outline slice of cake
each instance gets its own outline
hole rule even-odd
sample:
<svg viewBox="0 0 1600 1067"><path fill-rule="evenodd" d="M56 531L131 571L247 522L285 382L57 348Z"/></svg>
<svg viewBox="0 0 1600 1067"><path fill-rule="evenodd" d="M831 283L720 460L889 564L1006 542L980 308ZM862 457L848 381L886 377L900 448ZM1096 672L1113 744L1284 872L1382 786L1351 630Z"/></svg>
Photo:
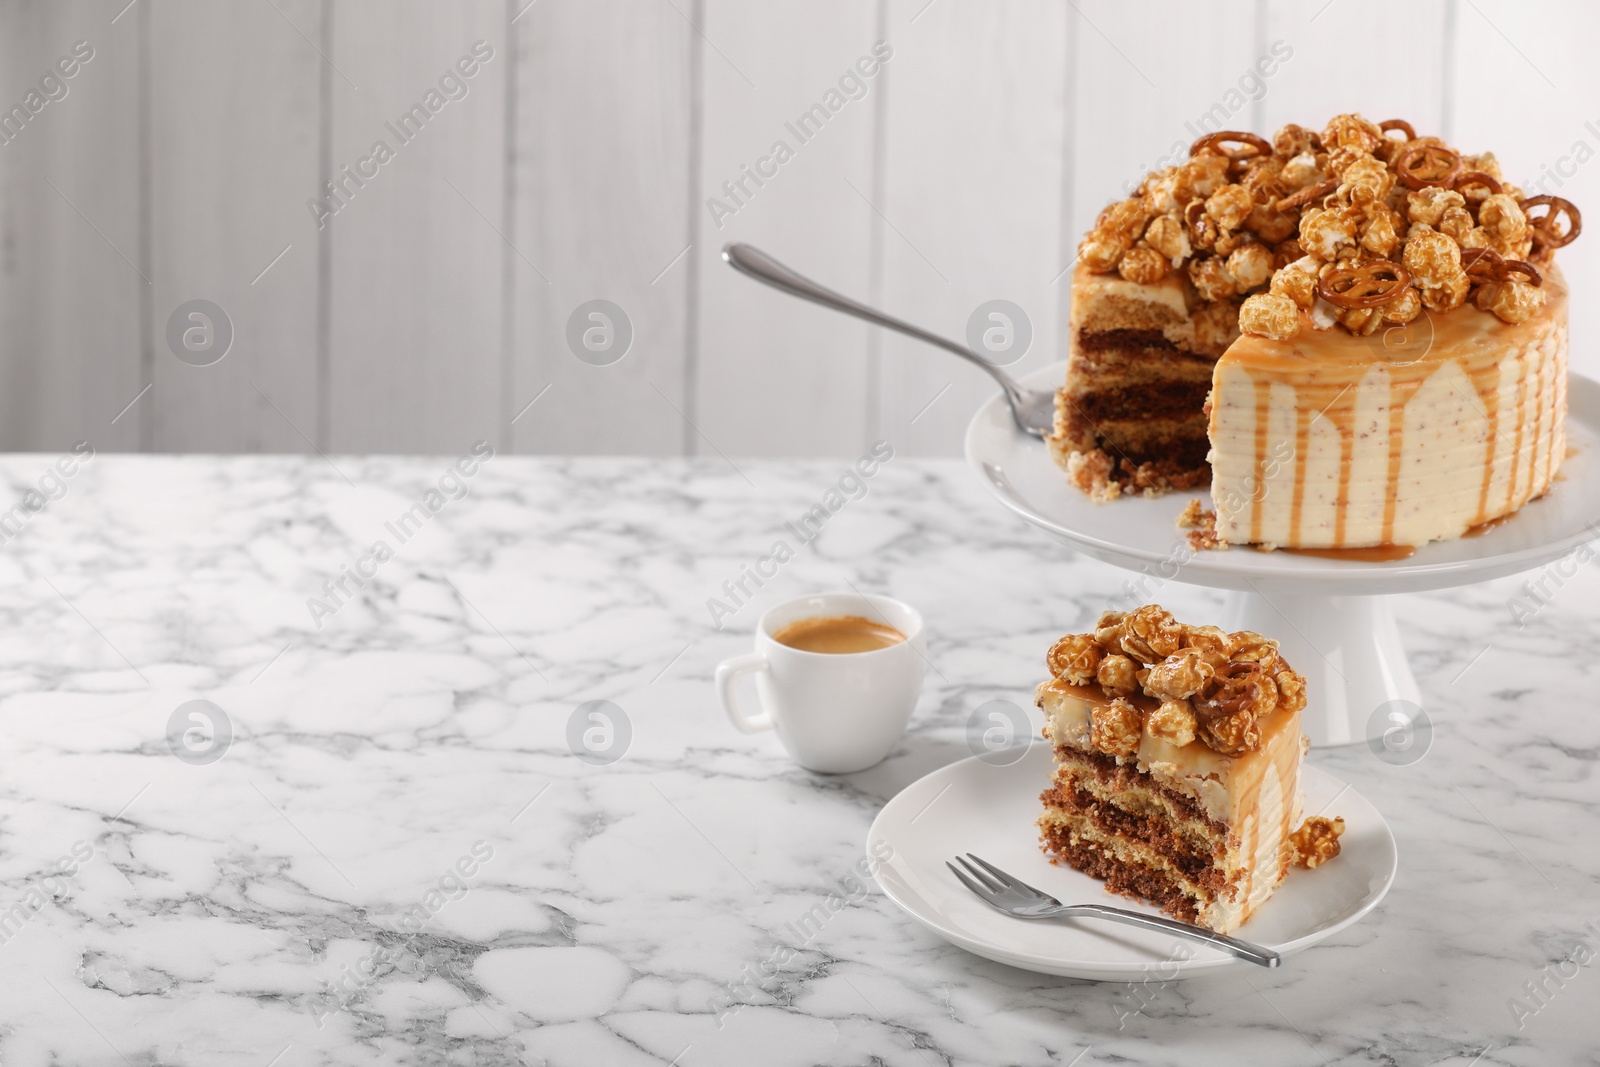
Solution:
<svg viewBox="0 0 1600 1067"><path fill-rule="evenodd" d="M1456 536L1510 514L1549 488L1565 455L1567 292L1553 253L1579 235L1582 217L1560 197L1528 194L1505 181L1493 154L1466 155L1396 119L1377 124L1342 114L1318 131L1287 125L1270 142L1253 134L1222 131L1197 140L1186 163L1149 174L1134 195L1107 208L1081 244L1074 278L1067 381L1059 393L1051 452L1076 484L1099 499L1210 484L1219 541L1319 550L1417 544Z"/></svg>
<svg viewBox="0 0 1600 1067"><path fill-rule="evenodd" d="M1046 717L1044 734L1054 745L1055 768L1038 823L1043 847L1056 860L1105 881L1108 889L1152 903L1173 917L1226 933L1242 925L1272 894L1298 856L1313 865L1337 854L1340 824L1314 819L1296 831L1302 808L1298 771L1307 746L1300 731L1300 714L1305 705L1305 680L1282 659L1275 642L1253 633L1181 625L1157 605L1105 613L1092 633L1067 635L1053 646L1047 659L1053 678L1038 687L1037 700Z"/></svg>

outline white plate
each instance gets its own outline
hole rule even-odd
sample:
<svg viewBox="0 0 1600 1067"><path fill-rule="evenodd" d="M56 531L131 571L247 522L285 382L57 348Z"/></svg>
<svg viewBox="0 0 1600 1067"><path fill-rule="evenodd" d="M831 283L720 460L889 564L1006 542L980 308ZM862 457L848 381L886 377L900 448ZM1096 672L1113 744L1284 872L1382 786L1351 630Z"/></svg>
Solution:
<svg viewBox="0 0 1600 1067"><path fill-rule="evenodd" d="M967 431L965 453L987 487L1008 509L1097 558L1124 568L1167 576L1180 557L1183 583L1266 593L1359 595L1411 592L1462 585L1523 571L1553 561L1600 532L1600 383L1573 374L1569 379L1568 445L1571 450L1552 493L1525 506L1510 520L1480 536L1428 544L1404 561L1370 563L1240 549L1187 553L1175 520L1191 498L1210 496L1204 488L1152 498L1132 497L1098 505L1070 484L1040 439L1018 432L999 392L976 413ZM1065 363L1055 363L1026 376L1025 383L1036 388L1055 388L1065 379Z"/></svg>
<svg viewBox="0 0 1600 1067"><path fill-rule="evenodd" d="M1226 969L1255 967L1202 944L1098 919L1022 921L993 910L960 884L944 864L953 857L970 851L1065 903L1102 902L1158 914L1157 910L1106 890L1103 883L1064 865L1053 865L1041 850L1035 821L1042 810L1038 795L1049 785L1053 764L1050 744L1037 739L1017 762L997 767L975 756L944 767L907 786L882 809L868 833L869 855L881 841L894 851L876 870L876 879L888 897L937 935L975 954L1027 970L1085 979L1128 981L1193 977ZM1397 854L1394 839L1380 813L1355 790L1315 767L1302 765L1301 780L1307 815L1343 816L1346 824L1339 857L1314 870L1294 868L1272 898L1234 935L1289 956L1319 942L1360 919L1381 901L1396 876Z"/></svg>

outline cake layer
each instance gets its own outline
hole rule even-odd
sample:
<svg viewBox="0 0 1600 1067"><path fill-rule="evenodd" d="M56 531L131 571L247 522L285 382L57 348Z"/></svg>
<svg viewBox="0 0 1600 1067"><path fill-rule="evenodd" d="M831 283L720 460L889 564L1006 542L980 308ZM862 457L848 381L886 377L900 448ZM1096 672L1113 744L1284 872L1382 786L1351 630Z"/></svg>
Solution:
<svg viewBox="0 0 1600 1067"><path fill-rule="evenodd" d="M1314 548L1414 545L1455 536L1511 513L1547 490L1565 455L1567 289L1559 269L1544 266L1545 305L1524 323L1509 324L1467 305L1408 325L1405 340L1355 336L1340 328L1303 329L1289 341L1244 335L1227 350L1216 366L1210 427L1217 533L1227 541Z"/></svg>
<svg viewBox="0 0 1600 1067"><path fill-rule="evenodd" d="M1058 768L1051 788L1041 796L1041 802L1066 814L1085 817L1103 833L1135 840L1157 851L1186 874L1219 890L1230 880L1227 865L1230 838L1225 828L1172 802L1175 796L1145 775L1113 765L1110 771L1090 765L1074 765L1076 755L1069 750L1057 749L1062 766Z"/></svg>
<svg viewBox="0 0 1600 1067"><path fill-rule="evenodd" d="M1224 933L1236 928L1241 919L1230 924L1229 908L1203 887L1198 886L1152 851L1125 839L1105 836L1086 819L1049 809L1038 820L1044 846L1055 856L1077 870L1104 881L1109 890L1148 901L1178 920L1205 925Z"/></svg>
<svg viewBox="0 0 1600 1067"><path fill-rule="evenodd" d="M1087 801L1110 799L1121 790L1133 790L1126 810L1169 821L1168 831L1179 841L1188 840L1188 849L1172 847L1159 863L1143 851L1138 853L1146 876L1166 875L1171 891L1201 892L1178 877L1195 868L1182 862L1185 851L1192 859L1201 826L1223 835L1223 852L1211 860L1229 887L1208 904L1205 897L1196 897L1207 925L1224 931L1238 927L1286 877L1290 856L1289 836L1302 815L1297 773L1302 752L1298 713L1280 711L1261 720L1261 744L1254 750L1232 757L1195 742L1179 746L1145 731L1136 754L1126 759L1097 752L1091 742L1091 714L1107 699L1098 687L1073 685L1059 678L1038 687L1038 702L1046 717L1045 733L1055 744L1060 771L1065 769L1073 786L1083 785L1089 797L1064 796L1047 800L1047 813L1069 823L1082 849L1100 840L1097 863L1111 862L1110 840L1134 850L1153 849L1156 843L1122 827L1114 813L1092 811ZM1096 797L1076 765L1104 766L1109 759L1120 775L1093 774L1108 787ZM1153 698L1137 693L1126 699L1147 715L1158 706Z"/></svg>

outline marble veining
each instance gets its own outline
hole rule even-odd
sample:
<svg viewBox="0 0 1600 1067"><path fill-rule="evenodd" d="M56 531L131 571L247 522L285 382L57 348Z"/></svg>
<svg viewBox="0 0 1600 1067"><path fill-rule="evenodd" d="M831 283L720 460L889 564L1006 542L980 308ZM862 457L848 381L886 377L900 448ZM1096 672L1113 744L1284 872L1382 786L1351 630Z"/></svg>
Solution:
<svg viewBox="0 0 1600 1067"><path fill-rule="evenodd" d="M895 459L717 630L706 604L837 482L850 461L488 459L359 586L349 582L331 614L307 606L450 470L457 458L99 456L8 540L0 563L0 1063L273 1065L394 1064L1460 1064L1600 1063L1599 976L1579 945L1600 949L1597 679L1600 575L1586 564L1531 613L1512 614L1525 577L1398 600L1397 609L1437 731L1422 759L1395 766L1360 748L1314 753L1313 761L1356 784L1389 818L1402 853L1398 883L1372 916L1282 969L1176 983L1092 984L1034 975L977 959L924 933L857 874L868 825L883 801L923 773L966 754L966 716L991 698L1027 704L1048 644L1121 594L1121 573L1068 551L995 507L960 462ZM715 705L709 679L718 660L746 650L761 608L802 592L855 586L908 599L928 620L931 671L910 731L888 761L862 774L824 779L791 765L773 735L737 735ZM168 735L175 709L199 699L218 707L233 736L218 759L214 729ZM609 700L597 761L574 753L574 709ZM0 461L5 507L36 484L49 456ZM1218 595L1172 583L1158 597L1187 619L1216 613ZM796 925L833 895L841 904L821 924Z"/></svg>

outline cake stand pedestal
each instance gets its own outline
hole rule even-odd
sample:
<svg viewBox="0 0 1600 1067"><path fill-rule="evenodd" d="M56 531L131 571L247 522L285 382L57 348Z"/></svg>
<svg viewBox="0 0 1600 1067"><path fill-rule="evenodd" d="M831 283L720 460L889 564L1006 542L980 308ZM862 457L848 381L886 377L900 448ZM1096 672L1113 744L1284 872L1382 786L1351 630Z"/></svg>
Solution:
<svg viewBox="0 0 1600 1067"><path fill-rule="evenodd" d="M1160 589L1170 582L1230 590L1226 628L1254 630L1278 639L1287 660L1308 679L1308 704L1302 727L1317 747L1381 740L1386 731L1413 721L1424 708L1387 595L1463 586L1554 564L1600 538L1600 384L1574 375L1569 381L1568 456L1554 490L1481 536L1425 545L1405 561L1367 562L1237 548L1221 551L1194 551L1175 522L1191 497L1208 495L1201 490L1097 505L1069 484L1041 441L1018 431L1000 394L978 410L967 430L965 454L989 491L1009 510L1093 558L1133 572L1108 607L1123 609L1161 600ZM1065 363L1055 363L1026 376L1025 383L1044 389L1065 379Z"/></svg>

